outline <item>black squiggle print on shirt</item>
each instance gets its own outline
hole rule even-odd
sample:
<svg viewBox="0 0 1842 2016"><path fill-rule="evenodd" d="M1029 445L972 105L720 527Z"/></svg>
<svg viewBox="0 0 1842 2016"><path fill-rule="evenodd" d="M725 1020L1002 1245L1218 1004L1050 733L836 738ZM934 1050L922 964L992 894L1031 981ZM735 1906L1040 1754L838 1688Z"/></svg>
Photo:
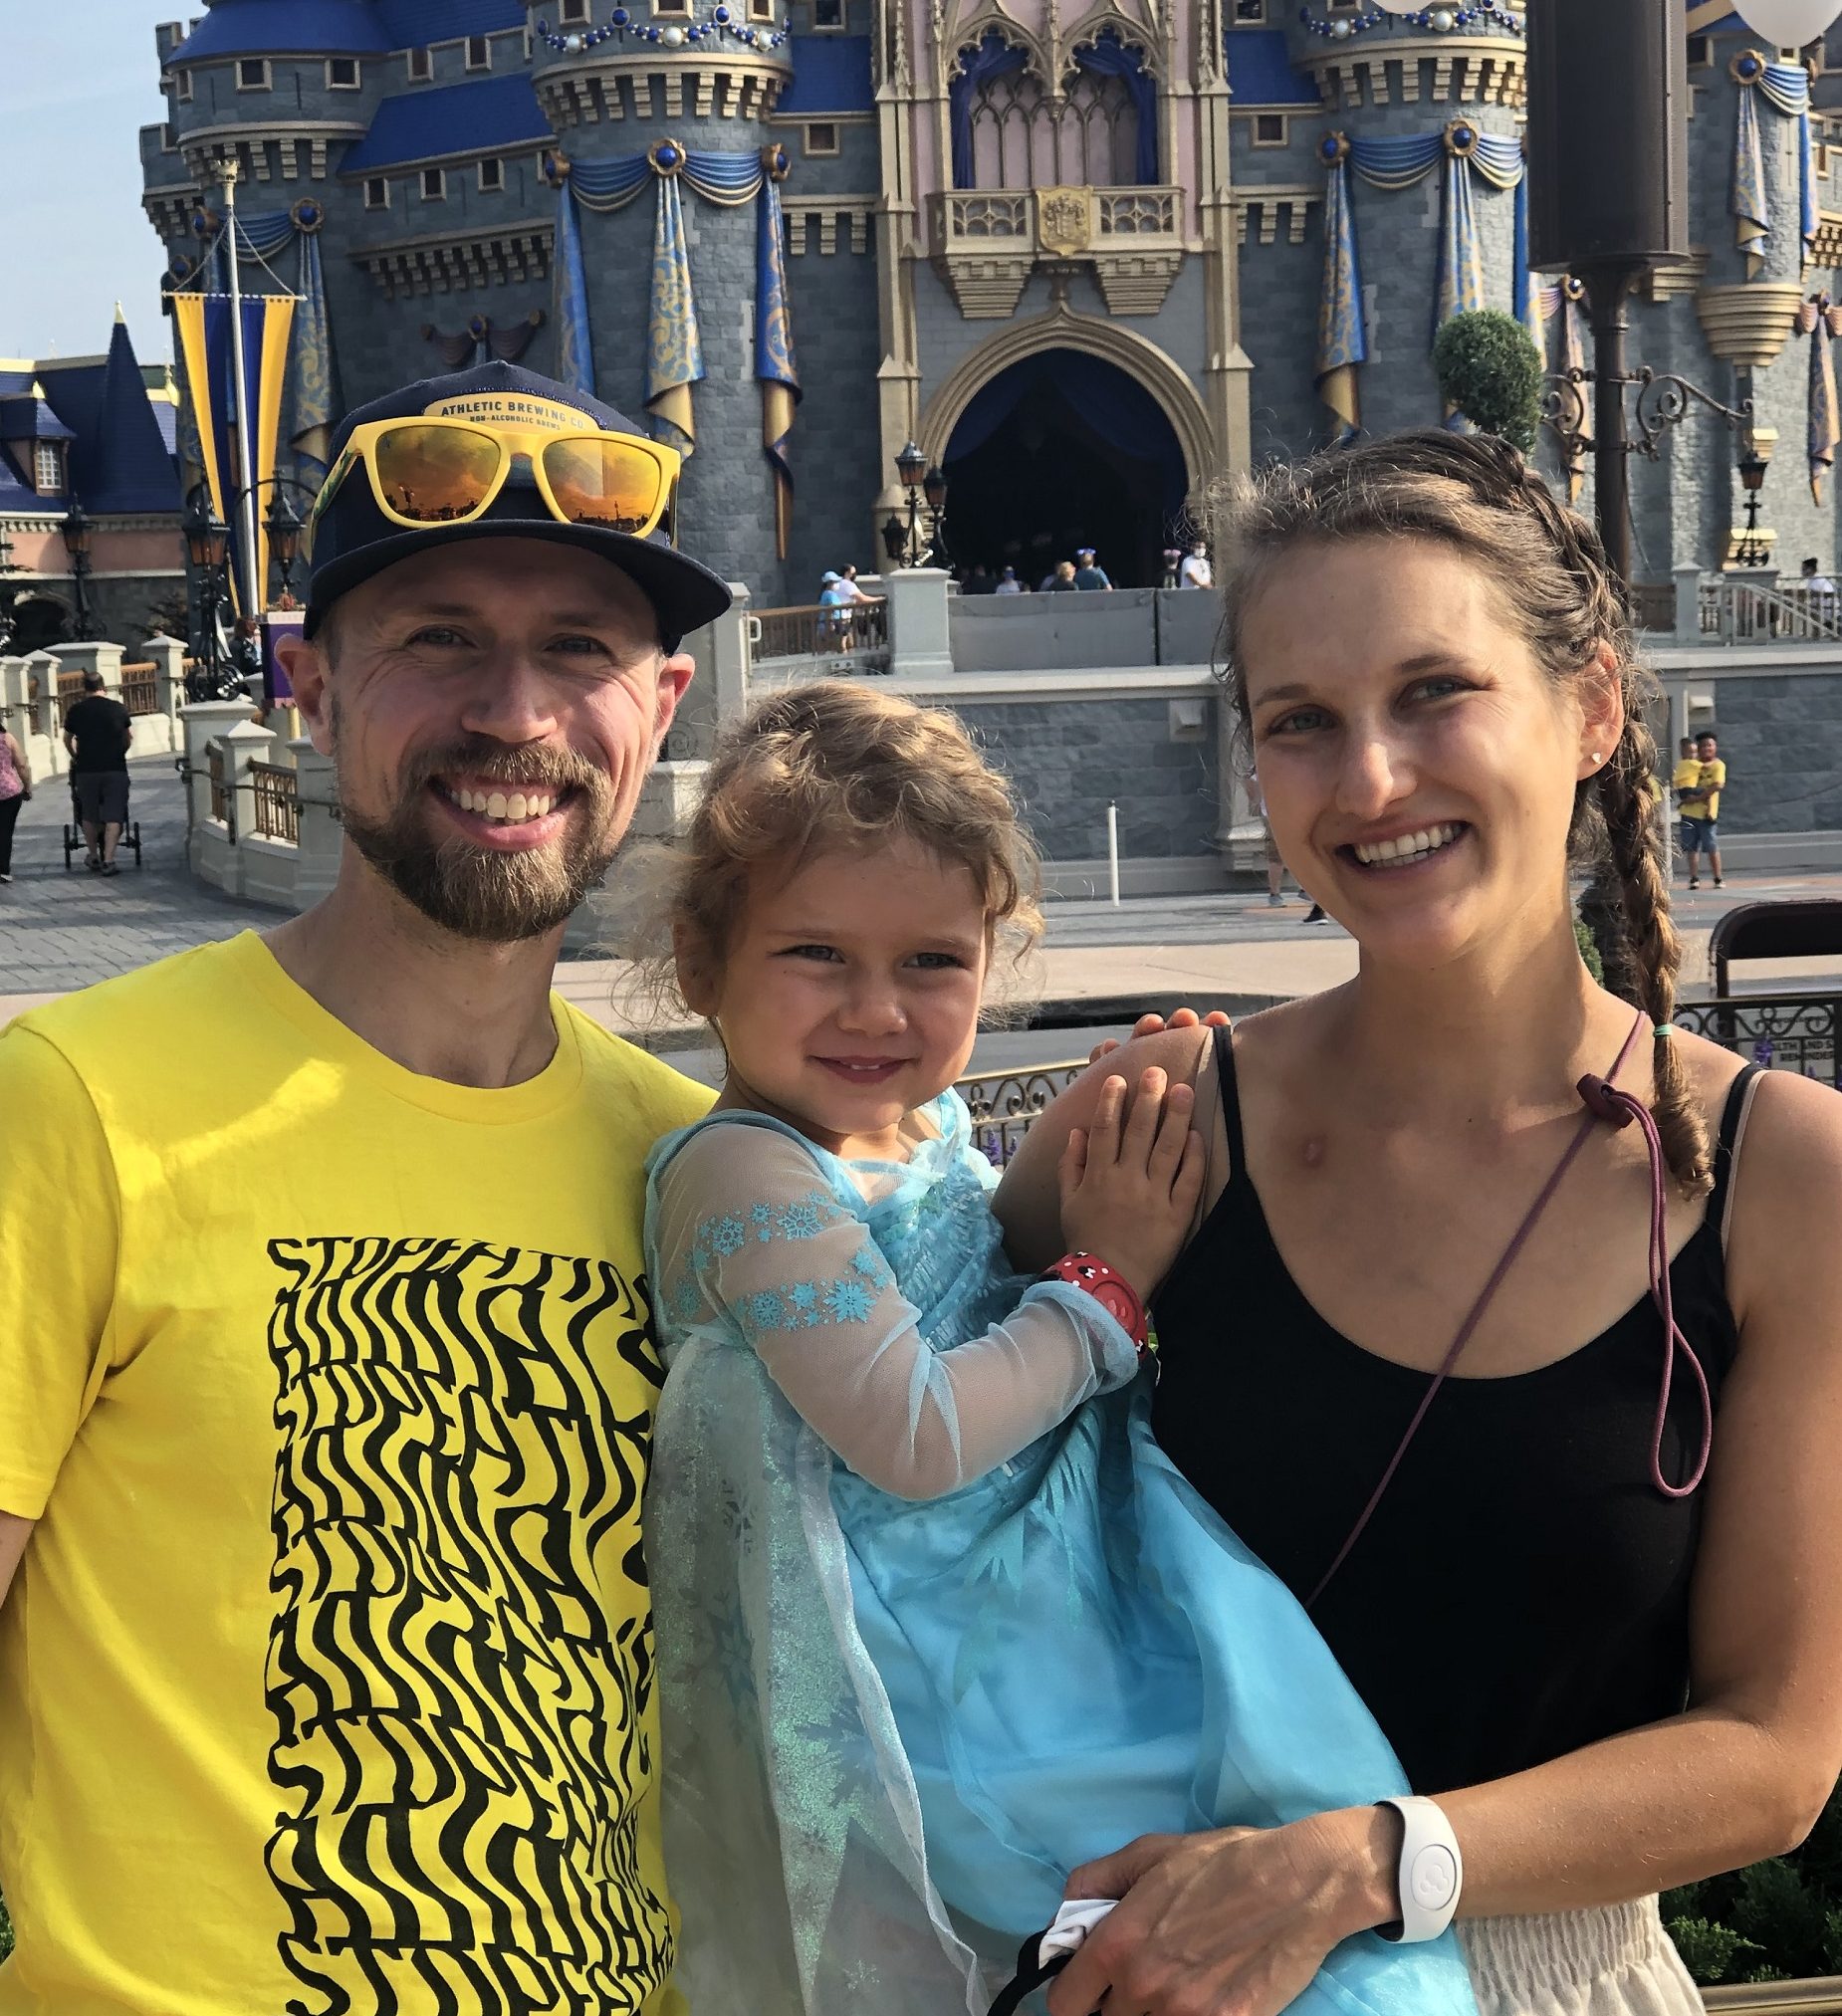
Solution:
<svg viewBox="0 0 1842 2016"><path fill-rule="evenodd" d="M604 2016L638 2010L671 1966L666 1908L639 1871L634 1804L652 1769L644 1721L653 1683L651 1616L637 1520L659 1374L643 1294L608 1263L451 1240L332 1237L272 1240L268 1253L282 1276L269 1332L280 1440L273 1509L275 1614L264 1685L275 1728L269 1770L281 1799L266 1864L290 1914L280 1953L298 1992L288 2016L542 2013ZM644 1397L639 1412L624 1415L604 1383L614 1377Z"/></svg>

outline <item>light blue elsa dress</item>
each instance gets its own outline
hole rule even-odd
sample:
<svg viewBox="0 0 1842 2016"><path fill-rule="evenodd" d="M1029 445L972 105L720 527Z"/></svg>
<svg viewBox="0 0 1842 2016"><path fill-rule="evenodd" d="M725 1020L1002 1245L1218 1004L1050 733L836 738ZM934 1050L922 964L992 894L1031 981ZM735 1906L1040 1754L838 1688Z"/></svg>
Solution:
<svg viewBox="0 0 1842 2016"><path fill-rule="evenodd" d="M1280 1823L1410 1789L1389 1745L1296 1602L1173 1469L1148 1431L1149 1389L1129 1338L1090 1296L1009 1271L965 1105L949 1091L921 1116L937 1130L903 1163L844 1163L769 1117L726 1111L659 1141L648 1160L647 1254L668 1374L659 1405L645 1522L657 1628L666 1867L682 1922L677 1977L696 2016L983 2016L1025 1938L1053 1919L1070 1869L1146 1833ZM1463 1961L1451 1933L1411 1947L1363 1934L1339 1945L1294 2008L1302 2016L1477 2016Z"/></svg>

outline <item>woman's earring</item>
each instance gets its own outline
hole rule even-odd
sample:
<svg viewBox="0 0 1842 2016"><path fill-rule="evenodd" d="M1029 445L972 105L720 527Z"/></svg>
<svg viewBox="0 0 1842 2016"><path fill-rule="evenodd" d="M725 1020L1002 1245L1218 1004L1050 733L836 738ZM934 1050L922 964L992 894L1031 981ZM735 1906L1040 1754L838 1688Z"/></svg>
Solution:
<svg viewBox="0 0 1842 2016"><path fill-rule="evenodd" d="M1591 758L1593 765L1600 765L1604 760L1602 754L1598 752L1593 752Z"/></svg>

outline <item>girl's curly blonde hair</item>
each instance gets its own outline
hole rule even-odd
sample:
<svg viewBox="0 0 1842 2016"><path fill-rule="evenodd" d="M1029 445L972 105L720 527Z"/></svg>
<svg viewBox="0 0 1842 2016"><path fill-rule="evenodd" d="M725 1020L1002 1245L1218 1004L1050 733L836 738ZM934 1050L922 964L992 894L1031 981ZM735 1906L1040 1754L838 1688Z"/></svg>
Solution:
<svg viewBox="0 0 1842 2016"><path fill-rule="evenodd" d="M1040 864L1008 781L988 764L957 717L942 709L925 708L860 683L830 680L791 686L758 703L718 744L697 811L672 855L664 906L677 966L719 975L734 940L752 876L766 867L785 876L820 852L866 850L902 837L970 873L983 898L992 943L1021 963L1041 936Z"/></svg>

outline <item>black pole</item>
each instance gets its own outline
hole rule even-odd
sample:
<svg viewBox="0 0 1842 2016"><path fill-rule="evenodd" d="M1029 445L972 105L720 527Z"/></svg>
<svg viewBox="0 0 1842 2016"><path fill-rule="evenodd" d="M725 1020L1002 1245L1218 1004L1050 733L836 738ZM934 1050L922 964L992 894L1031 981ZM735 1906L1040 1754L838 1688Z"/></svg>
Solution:
<svg viewBox="0 0 1842 2016"><path fill-rule="evenodd" d="M1630 377L1627 348L1629 296L1646 267L1646 262L1627 262L1599 267L1587 276L1594 342L1594 435L1596 516L1609 562L1624 589L1629 593L1632 560L1632 533L1630 509L1630 456L1625 399Z"/></svg>

